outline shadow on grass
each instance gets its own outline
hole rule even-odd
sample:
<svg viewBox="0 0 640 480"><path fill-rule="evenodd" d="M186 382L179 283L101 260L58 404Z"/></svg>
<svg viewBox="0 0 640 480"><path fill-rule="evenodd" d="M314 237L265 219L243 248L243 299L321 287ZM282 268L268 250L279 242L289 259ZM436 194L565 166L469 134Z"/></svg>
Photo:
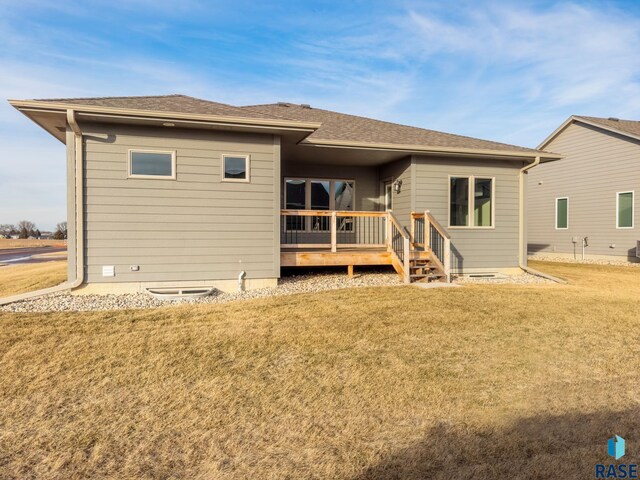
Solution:
<svg viewBox="0 0 640 480"><path fill-rule="evenodd" d="M440 424L432 429L418 444L391 454L376 465L368 468L353 480L396 479L505 479L522 478L553 479L594 478L596 463L640 463L640 443L637 438L640 427L640 408L627 411L526 418L520 420L506 428L481 430L462 425ZM607 442L615 433L626 439L627 454L617 462L607 456Z"/></svg>

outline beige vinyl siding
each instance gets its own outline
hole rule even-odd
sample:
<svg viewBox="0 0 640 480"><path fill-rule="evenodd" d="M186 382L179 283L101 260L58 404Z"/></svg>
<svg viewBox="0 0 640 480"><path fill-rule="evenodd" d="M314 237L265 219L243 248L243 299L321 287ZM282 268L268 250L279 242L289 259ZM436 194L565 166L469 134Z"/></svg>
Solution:
<svg viewBox="0 0 640 480"><path fill-rule="evenodd" d="M589 245L585 251L587 255L609 255L621 257L635 256L636 241L640 236L635 229L616 229L616 192L636 191L634 214L634 225L638 224L637 194L640 184L640 142L581 123L572 123L544 148L566 156L562 160L540 165L531 170L528 176L528 248L530 253L543 252L569 254L574 254L573 237L577 237L578 242L575 247L577 255L581 255L582 237L589 237ZM555 200L559 197L569 197L568 229L555 230Z"/></svg>
<svg viewBox="0 0 640 480"><path fill-rule="evenodd" d="M240 271L247 271L247 279L279 277L279 255L277 203L273 200L279 196L279 139L266 135L223 132L99 125L83 125L86 152L85 199L86 258L88 282L146 282L215 280L236 279ZM128 149L176 150L177 180L127 178ZM221 183L221 154L251 155L251 183ZM102 265L115 265L116 277L102 277ZM140 270L136 272L130 270L130 265L140 265Z"/></svg>
<svg viewBox="0 0 640 480"><path fill-rule="evenodd" d="M380 183L389 180L393 182L397 180L402 181L401 190L398 195L394 190L392 194L393 200L393 213L402 225L410 229L410 214L413 210L414 200L414 178L412 172L412 165L411 158L408 157L380 167ZM384 201L384 190L380 186L380 197L379 201L383 209Z"/></svg>
<svg viewBox="0 0 640 480"><path fill-rule="evenodd" d="M523 162L419 157L414 157L415 185L415 211L429 210L441 224L447 228L449 211L448 201L449 195L449 176L467 177L472 175L479 178L494 178L494 209L493 228L448 228L451 236L453 271L511 268L518 267L519 217L519 169L523 167Z"/></svg>

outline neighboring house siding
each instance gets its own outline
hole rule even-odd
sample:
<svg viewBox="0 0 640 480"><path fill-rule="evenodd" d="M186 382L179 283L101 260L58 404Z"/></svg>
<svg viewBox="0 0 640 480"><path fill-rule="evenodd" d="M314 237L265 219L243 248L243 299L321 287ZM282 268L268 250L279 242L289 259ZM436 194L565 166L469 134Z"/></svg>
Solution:
<svg viewBox="0 0 640 480"><path fill-rule="evenodd" d="M557 253L574 255L573 237L577 237L578 242L575 246L576 255L581 256L583 237L588 237L589 246L585 249L586 255L609 255L626 258L635 256L636 240L640 238L638 234L638 196L640 192L640 142L581 123L573 123L548 144L544 149L566 156L561 160L538 166L531 170L528 176L528 248L530 253ZM616 192L635 191L634 229L616 229ZM569 197L568 230L555 230L555 200L559 197Z"/></svg>
<svg viewBox="0 0 640 480"><path fill-rule="evenodd" d="M413 196L412 165L410 157L384 165L380 169L380 183L389 180L393 182L397 180L402 181L401 190L399 194L393 192L393 212L396 217L403 226L410 228L410 214L413 210L414 197ZM380 188L380 203L384 202L384 191Z"/></svg>
<svg viewBox="0 0 640 480"><path fill-rule="evenodd" d="M148 129L136 127L97 125L82 125L85 136L86 188L85 222L87 282L156 282L236 279L240 271L246 271L249 279L279 277L278 204L273 200L279 198L279 138L266 135L171 129ZM176 150L177 180L128 178L128 149ZM221 157L223 153L251 155L251 183L221 183ZM102 277L103 265L115 265L116 277ZM130 265L140 265L140 270L136 272L130 270Z"/></svg>
<svg viewBox="0 0 640 480"><path fill-rule="evenodd" d="M452 249L452 268L457 271L491 270L501 268L518 268L519 247L519 169L525 165L521 162L440 158L414 157L415 185L415 211L429 210L434 216L450 233ZM475 228L449 228L448 214L449 176L472 176L494 178L495 208L494 228L481 229Z"/></svg>

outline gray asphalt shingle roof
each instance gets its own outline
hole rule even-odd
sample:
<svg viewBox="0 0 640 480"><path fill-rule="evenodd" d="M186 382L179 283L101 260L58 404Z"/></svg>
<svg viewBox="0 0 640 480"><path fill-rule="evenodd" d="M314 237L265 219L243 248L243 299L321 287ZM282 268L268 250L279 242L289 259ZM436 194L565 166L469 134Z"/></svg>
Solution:
<svg viewBox="0 0 640 480"><path fill-rule="evenodd" d="M42 99L36 101L63 104L118 108L187 114L211 115L257 119L286 120L292 121L321 123L320 127L307 138L315 140L415 146L424 147L443 147L452 149L483 150L534 153L538 150L491 141L404 125L300 105L287 103L282 103L246 106L236 106L205 100L183 95L167 95L159 96Z"/></svg>
<svg viewBox="0 0 640 480"><path fill-rule="evenodd" d="M584 116L575 116L576 119L583 119L607 128L610 128L636 136L640 136L640 121L605 118Z"/></svg>

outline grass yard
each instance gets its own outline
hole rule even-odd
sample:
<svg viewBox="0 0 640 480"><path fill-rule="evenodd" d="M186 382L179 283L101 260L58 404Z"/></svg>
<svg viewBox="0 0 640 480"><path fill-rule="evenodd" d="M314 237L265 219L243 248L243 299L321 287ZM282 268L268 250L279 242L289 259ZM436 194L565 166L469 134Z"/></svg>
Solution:
<svg viewBox="0 0 640 480"><path fill-rule="evenodd" d="M595 463L609 463L606 441L616 433L627 440L626 463L638 463L640 453L640 268L537 264L532 266L571 280L569 285L501 286L474 285L463 288L425 290L412 287L354 289L207 306L186 306L156 310L44 315L0 314L0 478L109 478L342 479L593 478Z"/></svg>
<svg viewBox="0 0 640 480"><path fill-rule="evenodd" d="M31 239L8 239L0 238L0 250L8 249L21 248L46 247L45 246L65 246L65 240Z"/></svg>
<svg viewBox="0 0 640 480"><path fill-rule="evenodd" d="M0 298L12 295L36 290L54 286L62 283L67 280L67 261L48 261L41 263L8 265L6 266L0 266Z"/></svg>

